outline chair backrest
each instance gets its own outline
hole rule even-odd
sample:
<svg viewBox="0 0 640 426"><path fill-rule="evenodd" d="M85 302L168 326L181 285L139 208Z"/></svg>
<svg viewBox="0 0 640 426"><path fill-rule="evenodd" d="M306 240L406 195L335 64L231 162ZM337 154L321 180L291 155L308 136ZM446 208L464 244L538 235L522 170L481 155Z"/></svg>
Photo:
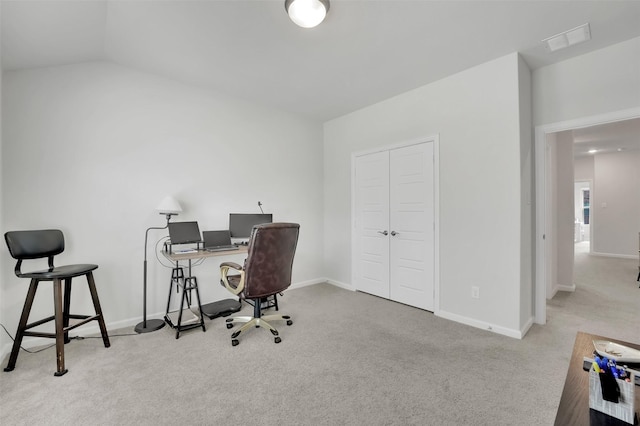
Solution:
<svg viewBox="0 0 640 426"><path fill-rule="evenodd" d="M248 247L248 255L244 265L245 276L244 298L255 298L264 297L281 292L290 286L293 262L299 233L299 224L293 223L268 223L254 226L252 232Z"/></svg>
<svg viewBox="0 0 640 426"><path fill-rule="evenodd" d="M20 268L22 260L29 259L48 258L49 267L53 269L53 256L62 253L65 247L63 231L50 229L51 230L40 230L10 231L5 233L5 239L10 253L13 258L18 260L17 264L15 268L16 275L20 276Z"/></svg>

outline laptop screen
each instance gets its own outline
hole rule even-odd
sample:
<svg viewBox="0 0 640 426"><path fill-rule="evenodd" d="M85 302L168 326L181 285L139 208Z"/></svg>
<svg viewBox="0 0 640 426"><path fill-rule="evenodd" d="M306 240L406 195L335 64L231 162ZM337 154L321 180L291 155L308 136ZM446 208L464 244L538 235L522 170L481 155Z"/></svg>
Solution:
<svg viewBox="0 0 640 426"><path fill-rule="evenodd" d="M203 234L204 248L216 247L223 246L227 246L231 245L231 239L229 230L220 230L216 231L204 231Z"/></svg>
<svg viewBox="0 0 640 426"><path fill-rule="evenodd" d="M183 244L196 243L201 241L201 237L200 232L197 221L190 221L188 222L173 222L169 223L169 232L171 244Z"/></svg>

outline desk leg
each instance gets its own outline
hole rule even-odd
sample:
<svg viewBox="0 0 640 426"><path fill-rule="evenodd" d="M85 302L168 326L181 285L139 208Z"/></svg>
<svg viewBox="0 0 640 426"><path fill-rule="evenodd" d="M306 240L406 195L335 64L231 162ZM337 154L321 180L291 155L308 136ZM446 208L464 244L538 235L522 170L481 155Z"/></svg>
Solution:
<svg viewBox="0 0 640 426"><path fill-rule="evenodd" d="M196 276L192 276L192 262L190 258L188 261L188 272L186 277L181 267L179 267L177 262L172 274L172 278L170 288L170 292L167 305L167 320L172 326L176 328L176 333L175 338L179 339L181 330L201 326L203 331L206 331L202 310L197 280ZM176 282L176 290L179 291L179 287L182 286L182 292L180 300L180 304L177 321L173 324L169 316L170 302L173 283ZM182 322L184 309L186 303L186 309L190 309L192 300L191 294L191 290L195 290L200 322L191 322L183 326Z"/></svg>
<svg viewBox="0 0 640 426"><path fill-rule="evenodd" d="M204 322L204 318L200 299L198 283L197 282L197 278L192 275L192 262L189 258L188 265L188 278L185 279L185 288L189 288L189 295L187 296L187 300L189 308L191 307L191 291L195 290L197 302L198 312L200 319L200 324L203 330L206 331L206 327ZM188 280L188 285L186 284Z"/></svg>
<svg viewBox="0 0 640 426"><path fill-rule="evenodd" d="M168 318L169 311L170 307L171 297L173 288L173 284L176 283L176 291L178 291L180 280L184 280L184 274L183 270L176 261L176 266L172 270L172 272L170 284L168 298L165 315Z"/></svg>

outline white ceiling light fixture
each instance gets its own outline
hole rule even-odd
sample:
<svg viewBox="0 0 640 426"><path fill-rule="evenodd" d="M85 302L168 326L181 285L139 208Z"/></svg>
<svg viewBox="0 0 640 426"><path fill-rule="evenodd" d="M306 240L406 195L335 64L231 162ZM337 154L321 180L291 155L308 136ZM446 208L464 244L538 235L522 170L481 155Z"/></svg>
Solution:
<svg viewBox="0 0 640 426"><path fill-rule="evenodd" d="M312 28L320 24L325 18L330 6L329 4L329 0L285 0L285 8L291 20L300 27L307 28Z"/></svg>
<svg viewBox="0 0 640 426"><path fill-rule="evenodd" d="M589 22L572 29L542 40L548 49L553 52L577 44L587 41L591 39Z"/></svg>

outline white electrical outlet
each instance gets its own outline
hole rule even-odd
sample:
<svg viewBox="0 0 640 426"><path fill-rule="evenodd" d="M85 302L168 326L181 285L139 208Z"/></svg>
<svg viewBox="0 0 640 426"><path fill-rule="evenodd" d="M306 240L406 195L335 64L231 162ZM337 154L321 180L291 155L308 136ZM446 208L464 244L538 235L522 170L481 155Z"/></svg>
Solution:
<svg viewBox="0 0 640 426"><path fill-rule="evenodd" d="M479 291L480 293L479 287L475 286L472 286L471 291L471 297L475 299L479 299L480 297Z"/></svg>

